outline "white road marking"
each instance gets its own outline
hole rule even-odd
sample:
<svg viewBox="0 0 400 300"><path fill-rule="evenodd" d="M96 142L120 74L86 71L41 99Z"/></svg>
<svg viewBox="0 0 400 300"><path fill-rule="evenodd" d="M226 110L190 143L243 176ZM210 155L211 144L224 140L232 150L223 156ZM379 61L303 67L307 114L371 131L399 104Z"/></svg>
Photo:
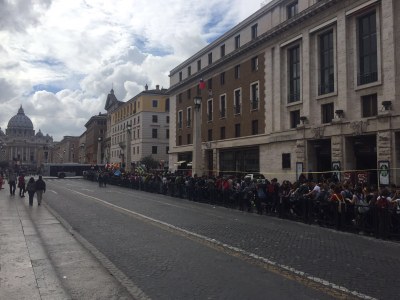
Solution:
<svg viewBox="0 0 400 300"><path fill-rule="evenodd" d="M179 227L144 215L119 206L100 199L93 196L87 195L71 189L64 188L73 192L102 203L107 206L117 209L157 224L174 230L196 238L237 253L257 260L272 266L277 267L309 280L330 288L339 292L343 292L362 299L377 300L377 299L357 291L352 291L347 288L317 277L310 275L303 271L298 270L289 266L282 264L276 262L245 250L226 244L217 240Z"/></svg>
<svg viewBox="0 0 400 300"><path fill-rule="evenodd" d="M55 194L59 194L57 192L53 190L48 190L51 192Z"/></svg>

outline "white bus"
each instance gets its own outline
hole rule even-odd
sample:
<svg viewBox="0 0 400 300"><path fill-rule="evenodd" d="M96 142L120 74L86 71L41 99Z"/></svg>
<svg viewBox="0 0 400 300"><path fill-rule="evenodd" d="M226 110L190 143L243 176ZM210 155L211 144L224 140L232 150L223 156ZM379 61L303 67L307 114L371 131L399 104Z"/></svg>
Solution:
<svg viewBox="0 0 400 300"><path fill-rule="evenodd" d="M41 175L44 176L50 176L62 178L69 177L78 176L82 176L84 171L93 169L97 169L97 166L94 166L89 164L67 163L44 163L41 167Z"/></svg>

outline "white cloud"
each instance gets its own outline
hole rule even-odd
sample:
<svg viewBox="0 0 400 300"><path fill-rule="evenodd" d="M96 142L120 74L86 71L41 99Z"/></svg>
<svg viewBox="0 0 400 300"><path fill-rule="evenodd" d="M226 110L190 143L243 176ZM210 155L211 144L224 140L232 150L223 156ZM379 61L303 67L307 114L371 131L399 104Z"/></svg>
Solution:
<svg viewBox="0 0 400 300"><path fill-rule="evenodd" d="M260 0L210 0L205 3L191 0L148 1L142 0L116 0L111 3L105 0L91 1L33 0L28 3L22 0L0 0L0 54L2 58L0 65L0 125L4 130L10 118L17 113L19 106L23 105L25 112L32 120L36 131L41 129L44 134L49 133L58 141L65 135L81 135L85 129L84 125L91 116L103 111L107 94L113 86L117 99L125 101L143 90L146 83L151 89L158 85L165 88L169 86L168 72L206 45L207 41L214 39L260 8Z"/></svg>

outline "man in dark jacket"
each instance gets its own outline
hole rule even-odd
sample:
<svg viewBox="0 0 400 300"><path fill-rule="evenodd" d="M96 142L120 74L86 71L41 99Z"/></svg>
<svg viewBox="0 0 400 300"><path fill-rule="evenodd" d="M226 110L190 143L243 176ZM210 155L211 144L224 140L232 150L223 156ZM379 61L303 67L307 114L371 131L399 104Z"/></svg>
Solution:
<svg viewBox="0 0 400 300"><path fill-rule="evenodd" d="M43 193L45 193L46 189L46 185L43 179L42 180L42 176L39 176L39 179L35 182L38 205L41 205L41 202Z"/></svg>

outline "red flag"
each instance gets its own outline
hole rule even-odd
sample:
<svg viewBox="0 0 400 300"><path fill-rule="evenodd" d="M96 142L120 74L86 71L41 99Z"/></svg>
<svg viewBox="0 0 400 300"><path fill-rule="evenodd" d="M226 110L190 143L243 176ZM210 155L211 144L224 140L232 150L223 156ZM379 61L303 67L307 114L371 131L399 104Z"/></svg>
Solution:
<svg viewBox="0 0 400 300"><path fill-rule="evenodd" d="M201 79L199 83L199 86L200 90L205 89L206 85L205 81L202 79Z"/></svg>

